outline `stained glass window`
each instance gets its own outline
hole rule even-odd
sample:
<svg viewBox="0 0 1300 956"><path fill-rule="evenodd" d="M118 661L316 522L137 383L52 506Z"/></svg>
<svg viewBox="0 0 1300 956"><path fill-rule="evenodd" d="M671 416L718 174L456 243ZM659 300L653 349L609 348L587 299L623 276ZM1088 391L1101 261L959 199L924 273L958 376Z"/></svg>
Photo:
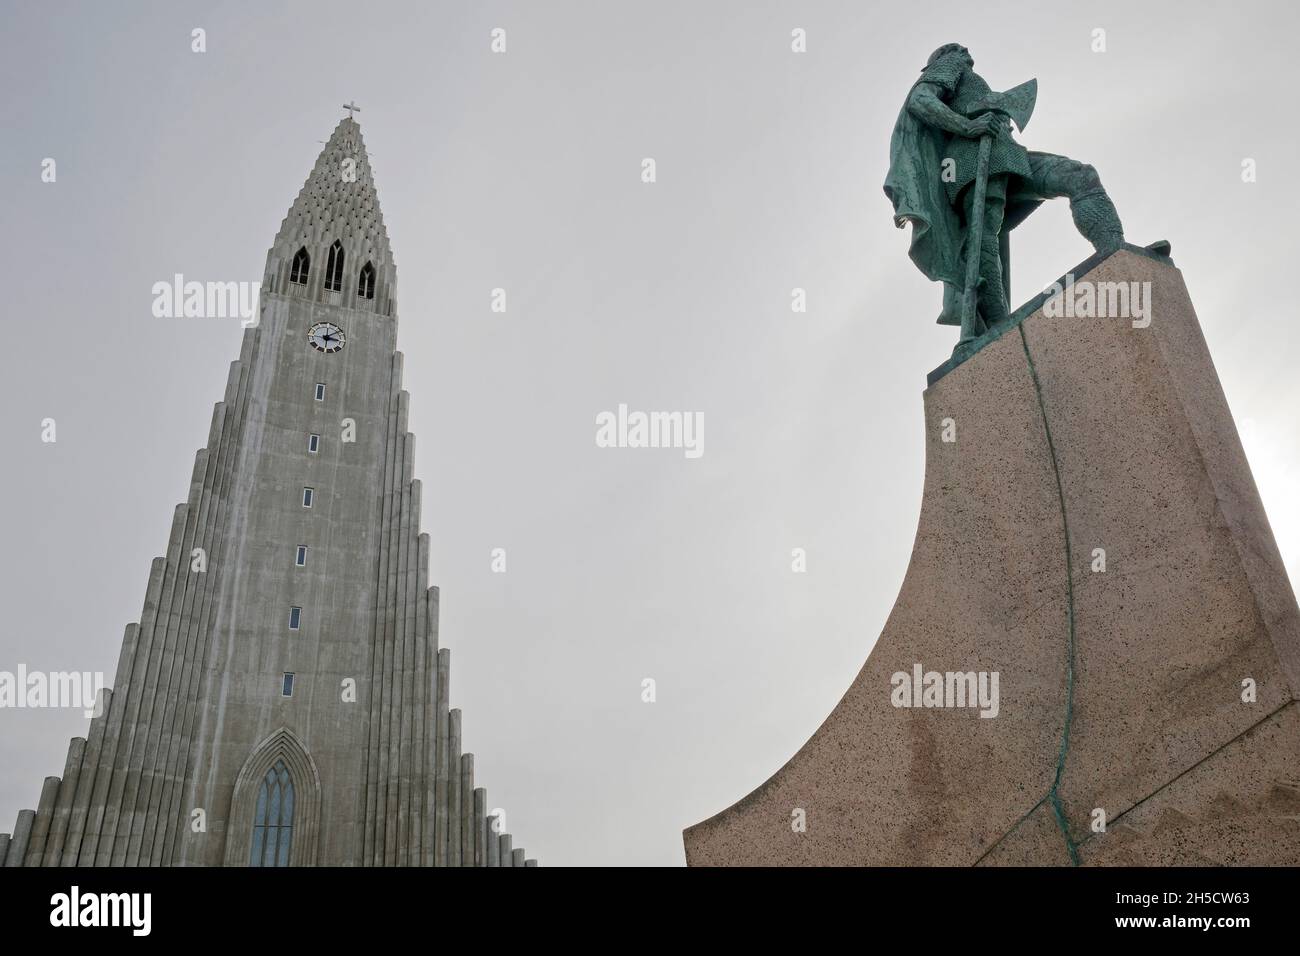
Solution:
<svg viewBox="0 0 1300 956"><path fill-rule="evenodd" d="M250 866L275 867L287 867L291 848L295 797L292 779L283 760L278 760L263 778L258 795L250 855Z"/></svg>

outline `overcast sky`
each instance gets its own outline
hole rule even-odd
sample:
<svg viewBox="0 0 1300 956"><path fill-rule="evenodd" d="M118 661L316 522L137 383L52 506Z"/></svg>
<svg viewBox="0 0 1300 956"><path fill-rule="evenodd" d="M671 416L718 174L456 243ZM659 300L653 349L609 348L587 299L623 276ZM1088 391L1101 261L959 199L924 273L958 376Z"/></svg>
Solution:
<svg viewBox="0 0 1300 956"><path fill-rule="evenodd" d="M1189 3L570 2L357 4L1 3L0 78L4 286L0 496L0 669L114 671L124 624L138 620L151 558L160 553L242 335L236 320L153 318L151 285L171 277L260 281L267 248L347 100L356 101L397 263L400 331L432 573L442 592L442 643L453 650L453 694L489 805L506 807L515 840L544 864L682 864L681 829L730 805L768 777L808 739L852 681L888 615L908 561L920 504L924 375L948 356L957 331L933 325L941 292L912 267L882 191L892 122L917 71L940 43L962 41L995 89L1039 78L1039 107L1021 142L1095 164L1135 243L1172 240L1293 579L1300 568L1298 329L1290 283L1298 256L1294 84L1296 5L1239 2L1213 13ZM68 739L88 729L79 710L0 710L0 831L37 800L43 776L61 773ZM1040 210L1012 237L1014 305L1090 254L1060 201ZM595 447L594 416L617 407L704 413L704 454ZM507 549L508 573L491 573L491 549ZM790 312L793 287L807 289L808 313ZM790 573L794 547L807 549L808 573ZM40 442L43 418L57 420L57 444ZM506 30L507 53L491 54L489 32ZM495 287L507 289L508 313L489 310ZM807 30L807 53L790 52L792 29ZM207 53L191 53L192 28L206 29ZM640 182L644 157L656 159L658 182ZM641 702L642 679L657 681L657 702ZM44 158L57 160L57 182L40 181ZM1244 158L1257 161L1258 182L1241 182ZM1094 29L1105 29L1106 52L1092 52Z"/></svg>

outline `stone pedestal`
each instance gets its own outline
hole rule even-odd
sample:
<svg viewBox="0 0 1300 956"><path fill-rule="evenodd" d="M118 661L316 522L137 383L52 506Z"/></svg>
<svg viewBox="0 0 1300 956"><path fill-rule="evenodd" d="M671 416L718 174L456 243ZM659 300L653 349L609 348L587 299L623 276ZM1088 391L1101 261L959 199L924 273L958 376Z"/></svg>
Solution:
<svg viewBox="0 0 1300 956"><path fill-rule="evenodd" d="M684 832L690 865L1300 864L1300 719L1294 699L1300 683L1300 614L1181 275L1168 260L1128 247L1075 269L1074 278L1110 296L1120 281L1149 294L1150 319L1051 316L1038 299L1021 321L959 366L940 368L925 393L926 469L922 510L909 569L886 627L850 689L815 735L773 776L737 804ZM980 706L899 706L901 680L919 665L926 672L998 676L996 716L981 716Z"/></svg>

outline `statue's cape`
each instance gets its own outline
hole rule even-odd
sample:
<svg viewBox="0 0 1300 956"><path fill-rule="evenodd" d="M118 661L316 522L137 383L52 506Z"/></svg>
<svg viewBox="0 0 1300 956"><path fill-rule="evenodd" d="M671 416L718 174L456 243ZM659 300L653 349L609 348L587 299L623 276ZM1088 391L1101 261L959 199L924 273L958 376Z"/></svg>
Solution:
<svg viewBox="0 0 1300 956"><path fill-rule="evenodd" d="M891 137L889 170L884 184L884 192L894 206L894 224L902 229L909 221L912 226L909 255L920 271L930 279L961 286L963 270L960 259L961 235L959 220L946 195L940 172L946 138L944 132L922 122L911 114L907 105L912 95L911 90L901 109ZM923 74L917 83L928 81L927 74Z"/></svg>

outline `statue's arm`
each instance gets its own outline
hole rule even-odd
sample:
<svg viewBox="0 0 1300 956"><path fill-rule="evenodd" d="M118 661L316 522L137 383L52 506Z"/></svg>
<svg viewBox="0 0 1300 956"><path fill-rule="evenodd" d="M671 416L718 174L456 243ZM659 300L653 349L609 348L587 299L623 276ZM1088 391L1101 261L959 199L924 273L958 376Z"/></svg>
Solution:
<svg viewBox="0 0 1300 956"><path fill-rule="evenodd" d="M940 97L940 88L931 83L921 82L916 85L909 97L908 110L916 118L922 122L951 134L968 138L976 138L992 130L993 122L984 115L971 120L958 114L946 105Z"/></svg>

